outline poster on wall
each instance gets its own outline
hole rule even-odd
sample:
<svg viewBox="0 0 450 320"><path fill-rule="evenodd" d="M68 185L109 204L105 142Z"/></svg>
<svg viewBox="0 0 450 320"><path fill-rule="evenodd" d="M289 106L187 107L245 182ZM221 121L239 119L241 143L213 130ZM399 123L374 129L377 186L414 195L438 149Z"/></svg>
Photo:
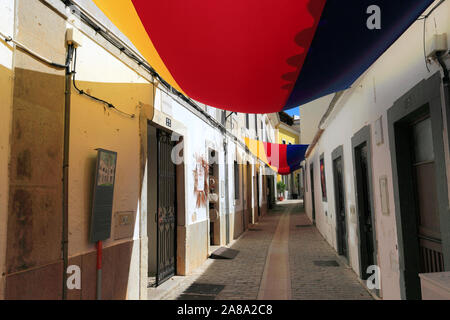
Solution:
<svg viewBox="0 0 450 320"><path fill-rule="evenodd" d="M111 233L111 225L112 215L113 199L117 158L117 152L101 149L97 149L97 161L95 175L95 179L90 229L90 241L93 242L102 241L109 238Z"/></svg>
<svg viewBox="0 0 450 320"><path fill-rule="evenodd" d="M204 183L205 177L204 170L201 164L197 164L197 187L197 191L204 191Z"/></svg>
<svg viewBox="0 0 450 320"><path fill-rule="evenodd" d="M321 180L322 198L325 202L327 198L326 182L325 173L324 163L324 159L322 157L320 160L320 174Z"/></svg>
<svg viewBox="0 0 450 320"><path fill-rule="evenodd" d="M194 171L193 169L194 177L194 194L196 198L196 207L198 208L205 207L207 202L208 192L208 181L207 181L209 174L209 167L207 161L201 156L196 155L196 163Z"/></svg>

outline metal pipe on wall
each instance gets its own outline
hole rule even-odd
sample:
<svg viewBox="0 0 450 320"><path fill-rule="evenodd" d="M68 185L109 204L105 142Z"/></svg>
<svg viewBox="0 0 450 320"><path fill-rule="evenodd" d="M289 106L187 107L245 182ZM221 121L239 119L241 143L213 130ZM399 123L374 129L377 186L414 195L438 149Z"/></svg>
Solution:
<svg viewBox="0 0 450 320"><path fill-rule="evenodd" d="M68 215L69 203L68 205L69 197L69 152L70 130L71 86L72 74L70 68L70 64L72 60L74 47L72 45L68 45L66 62L65 83L65 95L64 118L64 133L63 156L63 195L62 228L62 244L63 266L63 281L62 286L63 300L67 300L67 284L68 252Z"/></svg>

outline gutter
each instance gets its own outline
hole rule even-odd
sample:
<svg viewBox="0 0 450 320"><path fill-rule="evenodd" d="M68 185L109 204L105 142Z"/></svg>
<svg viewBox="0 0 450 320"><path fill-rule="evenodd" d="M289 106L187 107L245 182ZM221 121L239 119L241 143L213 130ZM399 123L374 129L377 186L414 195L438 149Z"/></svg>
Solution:
<svg viewBox="0 0 450 320"><path fill-rule="evenodd" d="M314 148L320 139L325 129L325 125L330 115L333 111L335 108L337 103L342 96L345 91L344 90L336 93L333 98L329 105L329 106L319 122L318 129L316 133L312 142L308 148L305 155L305 158L308 158L312 152Z"/></svg>
<svg viewBox="0 0 450 320"><path fill-rule="evenodd" d="M319 128L319 130L317 131L315 136L312 142L308 148L305 155L305 158L309 158L309 156L312 152L312 151L322 135L324 131L324 130Z"/></svg>
<svg viewBox="0 0 450 320"><path fill-rule="evenodd" d="M345 91L338 91L334 96L326 112L325 113L322 117L319 123L319 129L324 129L324 126L326 121L334 109L338 101L341 97Z"/></svg>

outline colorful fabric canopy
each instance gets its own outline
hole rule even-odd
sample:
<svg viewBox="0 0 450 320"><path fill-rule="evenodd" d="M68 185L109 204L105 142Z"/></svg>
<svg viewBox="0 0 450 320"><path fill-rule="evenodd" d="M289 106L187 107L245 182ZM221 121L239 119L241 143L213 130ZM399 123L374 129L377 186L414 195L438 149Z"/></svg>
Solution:
<svg viewBox="0 0 450 320"><path fill-rule="evenodd" d="M197 101L219 108L243 113L271 113L299 106L322 96L348 88L420 15L431 4L433 0L260 0L229 1L193 0L93 0L114 24L124 33L161 76L174 87Z"/></svg>
<svg viewBox="0 0 450 320"><path fill-rule="evenodd" d="M305 154L309 145L291 145L270 143L248 138L245 138L245 143L251 153L255 155L259 159L271 167L276 172L281 175L287 175L299 169L301 163L305 158Z"/></svg>

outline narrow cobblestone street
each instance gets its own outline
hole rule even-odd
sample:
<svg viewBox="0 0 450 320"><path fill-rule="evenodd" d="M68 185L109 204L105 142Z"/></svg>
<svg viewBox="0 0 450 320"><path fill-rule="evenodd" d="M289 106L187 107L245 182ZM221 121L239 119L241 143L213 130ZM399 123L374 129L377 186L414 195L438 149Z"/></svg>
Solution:
<svg viewBox="0 0 450 320"><path fill-rule="evenodd" d="M163 298L168 299L212 299L223 300L234 299L239 300L262 299L349 299L356 300L373 298L359 282L355 273L344 264L336 255L334 250L325 241L315 227L310 226L310 221L304 213L301 204L297 201L286 201L267 214L258 224L254 225L240 238L231 245L232 249L240 251L234 259L209 260L192 275L184 279L181 284Z"/></svg>

